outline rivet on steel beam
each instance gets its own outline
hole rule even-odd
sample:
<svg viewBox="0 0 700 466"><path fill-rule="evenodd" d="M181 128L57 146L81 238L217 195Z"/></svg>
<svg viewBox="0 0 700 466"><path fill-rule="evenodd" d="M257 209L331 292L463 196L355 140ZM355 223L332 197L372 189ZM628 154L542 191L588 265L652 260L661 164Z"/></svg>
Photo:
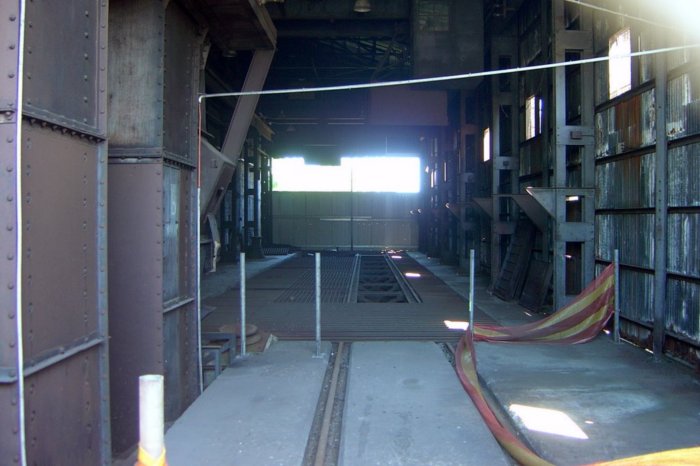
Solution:
<svg viewBox="0 0 700 466"><path fill-rule="evenodd" d="M8 253L7 258L8 261L13 261L14 259L14 254L10 253Z"/></svg>
<svg viewBox="0 0 700 466"><path fill-rule="evenodd" d="M14 43L9 45L10 50L14 50L16 46Z"/></svg>
<svg viewBox="0 0 700 466"><path fill-rule="evenodd" d="M9 283L7 286L8 289L13 290L15 287L14 283Z"/></svg>
<svg viewBox="0 0 700 466"><path fill-rule="evenodd" d="M9 20L11 21L15 21L16 19L16 15L12 14L11 16L10 14Z"/></svg>
<svg viewBox="0 0 700 466"><path fill-rule="evenodd" d="M12 166L7 166L6 171L8 172L12 172L14 167Z"/></svg>
<svg viewBox="0 0 700 466"><path fill-rule="evenodd" d="M14 225L10 224L9 223L6 227L7 231L13 231L14 229Z"/></svg>
<svg viewBox="0 0 700 466"><path fill-rule="evenodd" d="M14 138L12 137L8 137L6 140L7 143L12 143L14 142Z"/></svg>
<svg viewBox="0 0 700 466"><path fill-rule="evenodd" d="M14 72L10 72L9 74L8 72L8 78L13 79L15 76Z"/></svg>

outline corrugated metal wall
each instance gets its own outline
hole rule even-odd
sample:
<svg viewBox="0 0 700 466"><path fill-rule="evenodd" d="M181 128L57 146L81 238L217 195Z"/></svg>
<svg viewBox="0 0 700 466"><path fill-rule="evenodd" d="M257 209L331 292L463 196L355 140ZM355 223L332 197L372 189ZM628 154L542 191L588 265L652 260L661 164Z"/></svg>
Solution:
<svg viewBox="0 0 700 466"><path fill-rule="evenodd" d="M3 2L0 14L10 27L3 26L3 48L10 52L2 56L11 78L24 76L23 117L8 122L22 125L21 155L22 209L22 224L18 225L14 212L5 212L9 232L22 231L21 278L14 271L3 267L3 280L14 293L17 278L22 282L22 338L23 342L26 449L28 464L110 464L107 346L106 252L106 37L107 8L105 3L93 0L73 0L62 2L26 2L24 70L17 69L19 11L17 2ZM4 428L0 430L0 460L14 465L20 461L18 410L22 408L17 391L17 374L14 370L14 379L0 377L0 403ZM0 350L0 364L3 369L17 360L11 356L19 344L17 335L11 332L12 325L3 325L0 346L11 351ZM16 87L2 85L3 89L14 90L15 96L2 94L1 108L18 108ZM3 308L14 325L16 307L4 297ZM3 198L14 204L10 183L5 180ZM7 249L5 265L14 265L14 251ZM14 161L14 154L3 151L3 161ZM14 239L2 244L11 249ZM8 135L2 139L11 143L14 138ZM6 172L13 176L15 166Z"/></svg>
<svg viewBox="0 0 700 466"><path fill-rule="evenodd" d="M653 327L665 329L665 336L674 340L664 346L691 361L697 361L697 349L700 344L700 252L697 239L700 234L700 148L696 135L700 132L700 70L695 50L633 60L632 90L615 99L609 101L607 61L596 65L596 202L596 258L602 262L612 261L612 249L619 248L622 263L620 301L627 337L651 346ZM594 32L597 55L607 54L608 38L627 24L619 18L596 11ZM676 43L678 38L667 37L636 24L631 24L633 50L657 47L665 41ZM665 309L659 309L655 303L657 291L665 295ZM655 290L660 282L657 277L665 277L665 289ZM659 92L664 92L662 107L658 107ZM679 350L678 342L687 345L685 350ZM664 140L656 141L660 130ZM658 254L665 255L660 262ZM666 167L662 173L658 167Z"/></svg>
<svg viewBox="0 0 700 466"><path fill-rule="evenodd" d="M419 199L418 194L380 193L312 193L274 192L272 197L273 201L273 241L278 244L287 244L304 248L337 248L348 249L352 246L358 248L391 248L414 249L418 246L418 223L409 213L418 207Z"/></svg>

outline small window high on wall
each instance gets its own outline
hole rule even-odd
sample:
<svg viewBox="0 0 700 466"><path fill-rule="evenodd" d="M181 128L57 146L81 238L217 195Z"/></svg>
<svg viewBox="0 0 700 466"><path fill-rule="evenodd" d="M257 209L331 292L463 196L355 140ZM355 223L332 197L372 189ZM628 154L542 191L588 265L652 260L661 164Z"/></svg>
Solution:
<svg viewBox="0 0 700 466"><path fill-rule="evenodd" d="M525 139L528 140L542 133L543 111L543 100L534 95L532 95L526 99L525 106Z"/></svg>
<svg viewBox="0 0 700 466"><path fill-rule="evenodd" d="M631 90L631 57L628 56L631 52L631 33L629 28L625 28L612 36L609 42L609 96L611 99Z"/></svg>
<svg viewBox="0 0 700 466"><path fill-rule="evenodd" d="M490 128L486 128L483 132L483 161L485 162L490 160L491 156L490 132Z"/></svg>

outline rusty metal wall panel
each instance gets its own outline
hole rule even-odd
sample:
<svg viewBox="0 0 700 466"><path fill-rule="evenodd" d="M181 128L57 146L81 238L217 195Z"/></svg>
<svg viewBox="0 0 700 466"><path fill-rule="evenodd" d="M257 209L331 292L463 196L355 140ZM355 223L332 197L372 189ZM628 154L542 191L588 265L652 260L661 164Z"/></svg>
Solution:
<svg viewBox="0 0 700 466"><path fill-rule="evenodd" d="M165 19L164 74L164 88L163 117L164 125L163 144L166 155L175 159L191 162L194 157L195 137L195 122L193 118L197 106L195 85L198 77L199 68L195 60L199 53L200 41L197 36L196 24L192 22L179 5L172 1L166 10Z"/></svg>
<svg viewBox="0 0 700 466"><path fill-rule="evenodd" d="M162 195L163 168L160 163L139 164L119 163L109 163L109 210L109 295L111 399L112 423L112 445L115 453L121 453L134 446L138 439L138 376L149 373L162 374L164 369L163 359L162 238Z"/></svg>
<svg viewBox="0 0 700 466"><path fill-rule="evenodd" d="M667 289L668 312L666 322L667 329L678 335L684 336L690 339L697 344L700 344L700 284L686 281L674 278L668 278Z"/></svg>
<svg viewBox="0 0 700 466"><path fill-rule="evenodd" d="M97 255L97 181L98 147L82 138L65 134L58 128L54 130L25 124L23 140L23 196L25 200L23 214L25 251L23 273L24 278L23 299L25 306L24 324L25 356L29 360L41 358L43 353L72 346L86 336L98 334L97 289L98 268Z"/></svg>
<svg viewBox="0 0 700 466"><path fill-rule="evenodd" d="M654 154L647 154L640 156L598 165L596 169L596 209L650 208L655 206L655 159Z"/></svg>
<svg viewBox="0 0 700 466"><path fill-rule="evenodd" d="M632 96L625 100L596 114L595 123L595 152L597 158L619 154L634 149L651 145L655 143L656 126L655 93L653 89L646 92Z"/></svg>
<svg viewBox="0 0 700 466"><path fill-rule="evenodd" d="M623 213L621 214L600 214L596 215L595 236L595 253L596 257L606 260L612 261L612 251L616 248L620 250L620 259L622 263L645 268L653 269L654 265L654 214L629 214Z"/></svg>
<svg viewBox="0 0 700 466"><path fill-rule="evenodd" d="M543 142L542 138L536 138L526 142L526 144L522 145L520 151L520 169L519 176L525 176L542 172L544 160L543 159L545 152L542 150Z"/></svg>
<svg viewBox="0 0 700 466"><path fill-rule="evenodd" d="M17 338L17 264L18 250L17 233L18 229L17 220L16 178L17 170L15 159L18 146L17 135L17 104L19 33L20 23L19 2L0 2L0 51L0 62L3 72L0 76L0 157L4 166L0 173L0 217L3 221L4 227L0 228L0 306L0 377L0 438L0 458L9 464L20 464L20 437L19 433L20 419L17 376L18 363Z"/></svg>
<svg viewBox="0 0 700 466"><path fill-rule="evenodd" d="M700 73L695 72L691 73L685 73L674 79L669 80L668 85L667 106L666 110L667 114L667 125L666 129L669 140L673 140L682 137L693 135L700 133Z"/></svg>
<svg viewBox="0 0 700 466"><path fill-rule="evenodd" d="M180 192L181 188L180 177L180 170L174 167L164 166L163 196L163 298L166 303L180 298L180 258L181 221L180 217L181 213Z"/></svg>
<svg viewBox="0 0 700 466"><path fill-rule="evenodd" d="M695 143L674 148L668 151L668 198L669 206L674 207L679 207L700 206L700 178L698 175L700 172L700 144Z"/></svg>
<svg viewBox="0 0 700 466"><path fill-rule="evenodd" d="M667 257L668 263L668 271L686 276L691 276L696 278L700 278L700 242L697 241L700 237L700 213L668 213L668 253Z"/></svg>
<svg viewBox="0 0 700 466"><path fill-rule="evenodd" d="M111 464L111 458L103 458L101 450L102 446L95 434L101 424L100 413L101 398L100 383L101 372L99 348L92 348L64 361L59 365L54 365L28 377L25 384L27 415L26 419L27 437L28 463L38 465L63 464L93 466L99 464Z"/></svg>
<svg viewBox="0 0 700 466"><path fill-rule="evenodd" d="M25 46L24 104L25 113L91 133L104 134L105 128L101 126L100 112L105 110L104 89L105 82L98 77L102 51L100 42L101 30L100 17L106 14L106 6L100 7L100 0L68 0L59 2L27 2Z"/></svg>
<svg viewBox="0 0 700 466"><path fill-rule="evenodd" d="M634 320L647 323L653 322L654 318L654 275L643 273L635 271L622 269L620 273L620 300L621 306L620 311L622 316L627 316Z"/></svg>
<svg viewBox="0 0 700 466"><path fill-rule="evenodd" d="M164 353L166 420L173 421L190 405L199 394L198 375L196 309L194 303L196 265L192 259L194 255L196 211L193 207L196 201L194 191L194 170L165 165L163 185L164 237L163 243L164 287L164 310L163 335ZM167 223L176 227L166 228ZM172 295L169 301L166 291Z"/></svg>
<svg viewBox="0 0 700 466"><path fill-rule="evenodd" d="M114 155L111 148L120 146L134 148L162 148L163 119L163 87L157 83L163 83L163 64L162 60L163 40L163 9L162 2L154 1L128 1L122 0L109 2L109 85L110 89L108 130L110 143L110 156Z"/></svg>
<svg viewBox="0 0 700 466"><path fill-rule="evenodd" d="M163 336L165 352L164 366L165 382L165 422L174 422L196 398L199 394L198 375L196 308L194 302L190 303L173 310L164 315L163 330Z"/></svg>

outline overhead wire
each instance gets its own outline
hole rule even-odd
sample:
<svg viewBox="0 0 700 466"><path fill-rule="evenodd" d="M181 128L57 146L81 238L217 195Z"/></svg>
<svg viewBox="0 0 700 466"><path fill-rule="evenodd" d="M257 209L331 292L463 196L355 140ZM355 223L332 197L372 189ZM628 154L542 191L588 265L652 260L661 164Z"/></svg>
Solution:
<svg viewBox="0 0 700 466"><path fill-rule="evenodd" d="M205 99L223 97L260 96L269 95L292 94L339 91L401 86L460 80L499 75L524 72L595 63L627 57L636 57L680 51L700 47L700 43L661 48L611 56L593 57L568 61L484 71L460 74L372 83L365 83L319 87L293 88L266 90L229 92L223 93L200 94L198 99L200 103Z"/></svg>

